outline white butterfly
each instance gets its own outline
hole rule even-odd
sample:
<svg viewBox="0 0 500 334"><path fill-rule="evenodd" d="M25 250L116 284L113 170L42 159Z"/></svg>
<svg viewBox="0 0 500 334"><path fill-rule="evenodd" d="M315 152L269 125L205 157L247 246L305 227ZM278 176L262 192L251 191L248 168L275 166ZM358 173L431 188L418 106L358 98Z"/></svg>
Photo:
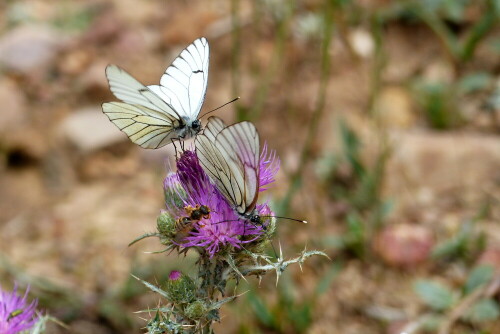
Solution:
<svg viewBox="0 0 500 334"><path fill-rule="evenodd" d="M209 46L206 38L199 38L182 51L161 77L160 85L145 86L122 69L115 65L109 65L106 69L106 74L111 90L115 96L124 102L109 102L102 105L103 112L107 115L109 119L135 143L144 148L151 148L155 149L163 146L175 139L188 139L197 134L201 129L201 123L198 118L205 96L208 78L209 56Z"/></svg>
<svg viewBox="0 0 500 334"><path fill-rule="evenodd" d="M261 223L260 217L256 209L259 190L259 135L254 125L247 121L237 123L226 127L222 120L216 117L210 117L204 131L196 137L195 144L197 155L201 165L204 170L214 182L217 188L225 197L239 215L243 218L257 224Z"/></svg>

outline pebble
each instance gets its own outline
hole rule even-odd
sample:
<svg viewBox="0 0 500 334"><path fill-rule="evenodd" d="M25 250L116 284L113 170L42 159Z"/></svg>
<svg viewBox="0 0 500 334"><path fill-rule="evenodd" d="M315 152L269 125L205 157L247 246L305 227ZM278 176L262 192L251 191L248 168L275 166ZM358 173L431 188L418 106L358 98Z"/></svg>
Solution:
<svg viewBox="0 0 500 334"><path fill-rule="evenodd" d="M59 127L59 133L71 144L75 146L77 150L84 154L93 152L127 140L127 136L117 129L102 112L100 106L95 106L82 109L76 111L63 120Z"/></svg>
<svg viewBox="0 0 500 334"><path fill-rule="evenodd" d="M56 31L44 25L25 25L14 28L3 35L0 39L0 66L12 71L27 75L33 71L37 72L53 63L65 43L65 39Z"/></svg>
<svg viewBox="0 0 500 334"><path fill-rule="evenodd" d="M15 83L7 79L0 80L0 101L2 101L2 120L0 123L0 136L3 136L7 134L13 129L19 128L27 119L27 104L26 99L21 90Z"/></svg>
<svg viewBox="0 0 500 334"><path fill-rule="evenodd" d="M423 226L410 224L399 224L386 227L375 239L375 249L379 255L387 264L399 267L412 268L424 262L428 257L434 245L434 239L430 230Z"/></svg>

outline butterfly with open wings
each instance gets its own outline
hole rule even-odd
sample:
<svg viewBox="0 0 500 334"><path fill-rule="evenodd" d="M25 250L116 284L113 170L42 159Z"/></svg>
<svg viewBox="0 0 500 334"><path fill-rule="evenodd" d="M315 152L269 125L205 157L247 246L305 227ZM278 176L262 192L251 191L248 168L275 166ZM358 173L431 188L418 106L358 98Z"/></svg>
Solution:
<svg viewBox="0 0 500 334"><path fill-rule="evenodd" d="M209 46L206 38L199 38L182 51L161 77L160 85L153 85L145 86L119 67L115 65L109 65L106 69L106 74L111 90L115 96L123 102L107 102L102 105L103 111L114 124L129 137L132 142L144 148L153 149L159 148L175 140L186 139L193 137L201 131L201 123L198 118L205 96L208 78L209 58Z"/></svg>

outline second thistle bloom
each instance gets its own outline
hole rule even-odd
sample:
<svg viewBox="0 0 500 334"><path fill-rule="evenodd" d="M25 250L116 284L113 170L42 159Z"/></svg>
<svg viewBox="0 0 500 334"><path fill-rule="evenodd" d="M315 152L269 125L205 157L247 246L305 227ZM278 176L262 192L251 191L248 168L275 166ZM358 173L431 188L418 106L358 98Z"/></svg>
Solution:
<svg viewBox="0 0 500 334"><path fill-rule="evenodd" d="M17 286L15 286L12 292L2 291L0 286L0 334L14 334L29 330L34 326L38 319L36 312L37 299L28 304L27 297L29 287L22 296L17 293Z"/></svg>
<svg viewBox="0 0 500 334"><path fill-rule="evenodd" d="M183 239L182 247L200 247L208 252L211 257L227 246L231 246L235 248L241 248L243 244L259 238L263 233L263 227L241 219L225 198L211 181L200 165L195 151L184 151L177 162L177 173L168 175L164 182L166 198L167 211L177 219L187 215L184 209L189 206L194 207L202 205L208 206L211 210L209 217L195 222L195 228ZM262 152L260 162L259 181L260 191L266 190L266 186L274 181L274 177L279 168L279 161L274 154L268 154L266 145ZM270 215L271 211L267 204L257 205L257 210L260 215Z"/></svg>

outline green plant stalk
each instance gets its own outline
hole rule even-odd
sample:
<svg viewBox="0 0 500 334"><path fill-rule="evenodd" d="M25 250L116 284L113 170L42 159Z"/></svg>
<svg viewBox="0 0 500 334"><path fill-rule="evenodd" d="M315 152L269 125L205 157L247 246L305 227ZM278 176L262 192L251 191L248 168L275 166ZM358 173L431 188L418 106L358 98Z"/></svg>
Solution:
<svg viewBox="0 0 500 334"><path fill-rule="evenodd" d="M436 35L441 41L451 61L455 64L460 54L460 49L459 44L456 38L452 33L439 18L424 9L417 7L415 11L422 21L428 25L429 27Z"/></svg>
<svg viewBox="0 0 500 334"><path fill-rule="evenodd" d="M433 13L428 12L425 8L421 8L418 4L415 11L417 14L430 28L437 35L455 66L456 69L459 64L471 60L477 47L480 42L495 25L499 23L499 15L497 6L495 4L494 0L488 0L485 12L479 21L474 25L463 43L460 43L459 39L448 29L442 20L441 20Z"/></svg>
<svg viewBox="0 0 500 334"><path fill-rule="evenodd" d="M301 153L299 165L295 173L290 176L290 185L286 195L282 201L280 207L281 211L285 215L289 210L291 201L301 185L301 179L310 156L313 142L321 119L323 115L328 81L330 73L331 61L329 51L334 28L333 18L336 7L336 2L328 0L326 0L324 14L324 27L321 54L321 63L320 84L318 90L318 96L316 104L309 127L304 146Z"/></svg>
<svg viewBox="0 0 500 334"><path fill-rule="evenodd" d="M495 25L499 23L500 18L493 0L486 1L488 5L486 11L486 12L481 18L478 23L473 26L470 32L465 41L460 53L460 60L463 62L469 61L473 56L477 46L480 42Z"/></svg>
<svg viewBox="0 0 500 334"><path fill-rule="evenodd" d="M272 82L276 76L279 65L283 67L285 47L289 29L289 23L294 11L295 5L295 1L289 1L285 3L289 7L285 11L286 15L283 19L279 21L276 39L275 47L272 54L271 62L268 68L264 70L264 74L256 81L260 82L253 105L249 113L252 119L259 119L261 113L263 109L264 104L267 99ZM248 118L241 118L248 115L237 115L239 121L243 120Z"/></svg>
<svg viewBox="0 0 500 334"><path fill-rule="evenodd" d="M369 113L373 116L374 111L374 107L376 103L376 99L380 92L382 72L385 67L386 63L386 56L383 49L383 45L382 30L383 21L382 17L378 13L374 13L371 18L371 25L372 37L375 43L374 61L371 73L370 88L370 96L369 96L367 109Z"/></svg>

